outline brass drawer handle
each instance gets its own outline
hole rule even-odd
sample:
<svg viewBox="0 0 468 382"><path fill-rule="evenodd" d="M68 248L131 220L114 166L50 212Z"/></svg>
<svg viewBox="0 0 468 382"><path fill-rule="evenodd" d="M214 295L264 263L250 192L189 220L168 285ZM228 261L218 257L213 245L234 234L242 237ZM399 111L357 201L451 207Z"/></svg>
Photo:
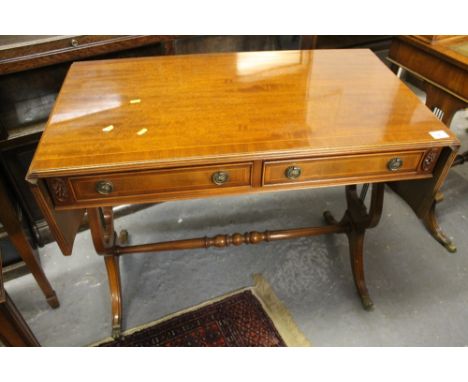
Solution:
<svg viewBox="0 0 468 382"><path fill-rule="evenodd" d="M79 43L77 39L72 39L71 41L71 45L74 47L78 47Z"/></svg>
<svg viewBox="0 0 468 382"><path fill-rule="evenodd" d="M403 166L403 161L401 158L395 157L397 158L393 158L388 162L387 166L390 172L391 171L396 171L401 168L402 164Z"/></svg>
<svg viewBox="0 0 468 382"><path fill-rule="evenodd" d="M285 174L285 176L289 179L296 179L300 177L302 171L300 167L296 166L290 166L286 169Z"/></svg>
<svg viewBox="0 0 468 382"><path fill-rule="evenodd" d="M226 172L223 171L219 171L212 174L212 180L214 184L218 185L222 185L226 183L229 179L229 174Z"/></svg>
<svg viewBox="0 0 468 382"><path fill-rule="evenodd" d="M111 193L112 192L114 187L111 181L100 181L96 183L96 190L99 194L103 195L107 195Z"/></svg>

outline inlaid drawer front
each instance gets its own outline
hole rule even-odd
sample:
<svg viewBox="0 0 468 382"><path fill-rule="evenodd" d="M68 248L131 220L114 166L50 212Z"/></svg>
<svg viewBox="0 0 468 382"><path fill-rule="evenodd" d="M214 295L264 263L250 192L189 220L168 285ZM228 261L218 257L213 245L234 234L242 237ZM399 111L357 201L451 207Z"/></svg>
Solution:
<svg viewBox="0 0 468 382"><path fill-rule="evenodd" d="M421 160L425 153L423 150L417 151L398 153L372 154L320 158L300 159L292 161L269 161L264 164L263 185L272 185L323 181L333 179L339 179L380 176L387 174L389 178L396 177L402 173L423 173L428 171L421 168Z"/></svg>
<svg viewBox="0 0 468 382"><path fill-rule="evenodd" d="M250 162L246 164L236 164L164 170L145 171L133 173L111 174L104 176L82 177L70 178L70 182L77 201L127 196L136 196L146 194L154 194L209 189L218 189L245 186L251 185L251 174L252 166Z"/></svg>

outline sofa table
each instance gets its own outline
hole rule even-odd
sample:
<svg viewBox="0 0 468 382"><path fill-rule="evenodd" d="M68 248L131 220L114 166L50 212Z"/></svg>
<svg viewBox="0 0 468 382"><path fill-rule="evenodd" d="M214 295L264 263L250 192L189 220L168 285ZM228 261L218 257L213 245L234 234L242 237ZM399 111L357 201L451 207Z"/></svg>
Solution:
<svg viewBox="0 0 468 382"><path fill-rule="evenodd" d="M119 257L133 253L152 252L249 244L331 233L345 233L349 240L351 263L355 284L364 308L370 309L373 305L364 280L363 245L365 230L376 225L381 214L385 182L389 182L422 219L429 211L433 198L442 184L459 147L459 141L370 50L291 51L212 54L78 62L70 68L26 177L63 253L70 256L77 230L84 213L88 213L93 242L97 253L104 256L111 294L113 337L120 336L122 312ZM326 225L260 232L255 231L131 246L118 244L113 227L112 206L251 193L333 186L346 185L347 208L341 220L335 220L329 211L324 213ZM365 192L358 193L356 185L373 183L369 209L365 204Z"/></svg>

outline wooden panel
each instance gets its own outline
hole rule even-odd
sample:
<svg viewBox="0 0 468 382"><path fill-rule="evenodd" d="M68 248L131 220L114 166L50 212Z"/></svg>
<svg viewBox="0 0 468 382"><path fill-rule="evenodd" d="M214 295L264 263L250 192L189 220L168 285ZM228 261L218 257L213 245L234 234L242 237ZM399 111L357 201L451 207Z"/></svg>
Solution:
<svg viewBox="0 0 468 382"><path fill-rule="evenodd" d="M440 44L428 44L410 36L402 36L393 42L389 54L389 59L423 79L440 87L449 93L467 102L468 98L468 86L466 73L468 69L468 57L456 52L453 48L458 45L468 45L468 37L460 38L455 40L450 39L450 45Z"/></svg>
<svg viewBox="0 0 468 382"><path fill-rule="evenodd" d="M415 35L411 37L413 37L421 40L425 42L426 43L433 44L444 41L450 39L458 38L461 36L451 35Z"/></svg>
<svg viewBox="0 0 468 382"><path fill-rule="evenodd" d="M64 255L71 255L74 240L77 233L85 211L84 209L78 209L71 211L56 211L47 189L42 180L41 180L36 183L31 185L31 189L42 212L61 250Z"/></svg>
<svg viewBox="0 0 468 382"><path fill-rule="evenodd" d="M433 177L421 180L414 180L403 182L393 182L389 183L390 187L402 197L411 207L419 218L424 218L429 212L436 197L436 195L442 186L446 178L457 153L459 147L452 148L444 148L441 153L433 168Z"/></svg>
<svg viewBox="0 0 468 382"><path fill-rule="evenodd" d="M380 178L387 177L389 179L397 177L402 173L418 173L419 167L424 151L417 151L413 152L407 152L367 155L348 156L325 158L319 158L279 161L266 162L264 168L264 176L263 181L264 185L288 184L292 184L308 182L321 182L332 179L359 178L359 177L376 175ZM301 175L294 179L288 178L286 172L289 167L298 167L301 171ZM402 164L400 168L394 171L390 171L388 167L389 162L394 158L398 158L402 160Z"/></svg>
<svg viewBox="0 0 468 382"><path fill-rule="evenodd" d="M209 189L216 189L246 186L251 186L251 178L252 164L246 164L215 166L210 166L198 168L189 168L157 171L153 171L111 175L104 176L82 177L71 178L70 181L73 192L77 201L112 198L115 197L146 194L160 194L168 192ZM97 184L103 181L112 183L112 192L106 195L99 194L96 189ZM228 178L225 183L218 185L213 182L212 178L213 174L221 171L228 174ZM59 205L63 203L55 197L55 202Z"/></svg>
<svg viewBox="0 0 468 382"><path fill-rule="evenodd" d="M413 46L427 53L444 61L446 61L458 66L462 69L467 70L468 64L468 54L466 54L466 45L468 44L468 36L464 35L459 35L449 38L440 40L436 43L430 44L426 41L421 40L419 36L399 36L397 40ZM464 47L465 49L459 49Z"/></svg>
<svg viewBox="0 0 468 382"><path fill-rule="evenodd" d="M86 35L80 35L76 36L53 36L49 38L29 41L18 44L12 44L0 46L0 74L12 73L55 64L63 62L77 60L92 56L100 55L141 46L171 41L175 40L178 36L134 36L102 35L98 36Z"/></svg>
<svg viewBox="0 0 468 382"><path fill-rule="evenodd" d="M348 50L289 51L232 53L81 62L73 64L68 74L29 171L28 178L62 176L207 164L308 156L322 156L416 149L425 149L429 146L441 147L453 144L456 138L370 50ZM444 130L447 138L435 140L428 133L434 130Z"/></svg>

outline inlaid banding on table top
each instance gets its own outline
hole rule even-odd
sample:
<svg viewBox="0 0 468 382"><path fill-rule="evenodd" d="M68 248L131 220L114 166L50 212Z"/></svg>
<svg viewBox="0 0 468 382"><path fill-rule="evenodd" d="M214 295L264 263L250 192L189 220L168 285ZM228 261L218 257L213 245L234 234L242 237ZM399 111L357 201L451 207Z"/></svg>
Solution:
<svg viewBox="0 0 468 382"><path fill-rule="evenodd" d="M154 168L205 164L222 157L226 161L256 160L282 153L286 157L300 153L316 156L349 153L399 150L451 145L455 138L409 89L400 82L370 50L333 50L230 53L83 62L72 64L28 173L29 180L53 175L68 176L82 171L92 173L114 169L140 170ZM444 129L449 136L445 139L434 142L427 132Z"/></svg>

